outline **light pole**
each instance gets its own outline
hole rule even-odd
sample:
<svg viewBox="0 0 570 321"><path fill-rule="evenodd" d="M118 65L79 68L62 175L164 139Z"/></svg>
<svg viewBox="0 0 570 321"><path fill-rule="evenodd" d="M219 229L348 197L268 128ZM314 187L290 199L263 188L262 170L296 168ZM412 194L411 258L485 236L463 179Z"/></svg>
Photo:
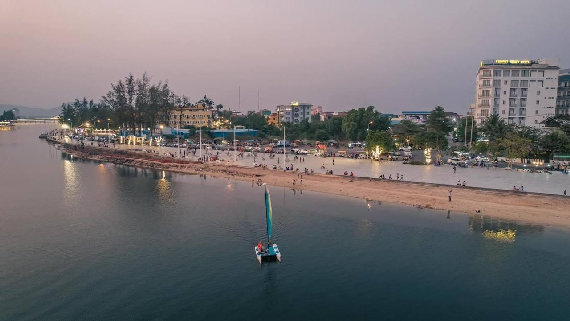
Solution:
<svg viewBox="0 0 570 321"><path fill-rule="evenodd" d="M368 123L367 130L367 134L369 131L370 125L373 124L373 121L371 121Z"/></svg>
<svg viewBox="0 0 570 321"><path fill-rule="evenodd" d="M236 127L234 124L233 133L234 139L233 143L234 151L234 162L237 162L237 156L236 139Z"/></svg>
<svg viewBox="0 0 570 321"><path fill-rule="evenodd" d="M109 121L110 123L110 118L107 118L108 132L107 130L108 139L108 143L110 146L110 126Z"/></svg>

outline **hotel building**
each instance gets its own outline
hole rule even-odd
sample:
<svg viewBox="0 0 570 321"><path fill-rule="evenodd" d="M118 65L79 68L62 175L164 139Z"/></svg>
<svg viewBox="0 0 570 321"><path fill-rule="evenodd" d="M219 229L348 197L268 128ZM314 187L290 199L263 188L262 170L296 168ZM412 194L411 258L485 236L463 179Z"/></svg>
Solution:
<svg viewBox="0 0 570 321"><path fill-rule="evenodd" d="M558 93L556 107L556 115L570 115L570 69L566 69L564 70L560 70L558 85Z"/></svg>
<svg viewBox="0 0 570 321"><path fill-rule="evenodd" d="M476 93L476 103L471 112L479 125L492 114L497 114L510 124L530 126L538 128L545 127L541 122L547 118L555 115L559 68L557 63L543 59L539 60L497 60L483 60L477 74Z"/></svg>

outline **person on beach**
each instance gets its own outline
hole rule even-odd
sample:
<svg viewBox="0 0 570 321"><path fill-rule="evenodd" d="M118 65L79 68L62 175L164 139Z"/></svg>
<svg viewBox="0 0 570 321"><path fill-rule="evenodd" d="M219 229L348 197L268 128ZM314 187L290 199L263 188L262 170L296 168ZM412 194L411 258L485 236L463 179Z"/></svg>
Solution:
<svg viewBox="0 0 570 321"><path fill-rule="evenodd" d="M450 203L452 200L452 189L450 189L449 192L448 199Z"/></svg>
<svg viewBox="0 0 570 321"><path fill-rule="evenodd" d="M454 175L456 172L457 168L454 164L453 169Z"/></svg>
<svg viewBox="0 0 570 321"><path fill-rule="evenodd" d="M524 192L524 186L521 185L520 191L523 192Z"/></svg>
<svg viewBox="0 0 570 321"><path fill-rule="evenodd" d="M566 188L563 192L563 195L566 196L567 196L567 193Z"/></svg>
<svg viewBox="0 0 570 321"><path fill-rule="evenodd" d="M462 184L462 187L465 187L466 185L466 181L464 180Z"/></svg>
<svg viewBox="0 0 570 321"><path fill-rule="evenodd" d="M389 174L389 178L387 179L392 180L392 178L391 174Z"/></svg>

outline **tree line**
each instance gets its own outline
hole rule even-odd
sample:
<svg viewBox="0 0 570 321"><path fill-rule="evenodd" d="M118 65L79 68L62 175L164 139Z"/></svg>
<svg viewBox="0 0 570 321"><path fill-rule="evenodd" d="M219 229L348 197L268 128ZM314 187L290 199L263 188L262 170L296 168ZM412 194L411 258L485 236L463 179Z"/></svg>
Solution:
<svg viewBox="0 0 570 321"><path fill-rule="evenodd" d="M16 116L13 110L7 110L3 112L1 116L0 114L0 121L7 121L16 120Z"/></svg>
<svg viewBox="0 0 570 321"><path fill-rule="evenodd" d="M120 127L133 129L138 128L152 128L167 121L168 112L175 108L194 105L185 94L180 96L174 93L169 86L168 82L151 83L150 77L145 73L140 78L136 78L131 74L111 84L111 89L96 102L94 100L78 99L70 103L62 103L61 108L60 121L75 126L89 124L97 128L116 128ZM211 98L205 96L196 103L201 103L209 109L214 110L216 115L220 114L223 108L221 104L216 105Z"/></svg>

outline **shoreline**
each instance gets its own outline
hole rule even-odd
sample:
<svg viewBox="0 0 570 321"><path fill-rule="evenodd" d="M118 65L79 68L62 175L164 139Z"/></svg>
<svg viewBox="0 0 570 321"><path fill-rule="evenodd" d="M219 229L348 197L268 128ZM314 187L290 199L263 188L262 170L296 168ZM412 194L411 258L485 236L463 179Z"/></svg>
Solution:
<svg viewBox="0 0 570 321"><path fill-rule="evenodd" d="M303 175L303 183L300 185L299 173L268 169L248 167L222 162L208 162L204 163L166 158L151 154L122 150L111 150L106 148L86 146L82 149L75 145L50 141L61 146L63 150L75 157L130 166L168 171L194 175L198 174L256 182L260 179L269 185L293 188L401 205L438 210L443 210L488 216L518 222L570 228L570 198L558 195L509 191L476 187L458 187L433 183L373 179L375 178L349 177L320 174ZM452 202L448 201L449 190L452 190Z"/></svg>

